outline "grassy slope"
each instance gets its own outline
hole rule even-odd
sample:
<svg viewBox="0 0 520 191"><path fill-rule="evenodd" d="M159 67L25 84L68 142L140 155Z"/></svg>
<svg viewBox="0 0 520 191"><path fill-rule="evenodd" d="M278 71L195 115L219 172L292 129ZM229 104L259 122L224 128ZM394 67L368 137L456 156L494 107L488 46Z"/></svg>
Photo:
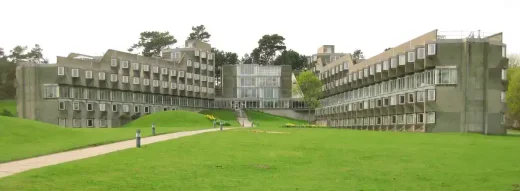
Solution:
<svg viewBox="0 0 520 191"><path fill-rule="evenodd" d="M253 120L255 123L258 122L260 127L278 127L287 123L300 124L307 124L307 122L303 120L299 120L280 116L273 115L266 113L254 111L246 111L246 113L250 120Z"/></svg>
<svg viewBox="0 0 520 191"><path fill-rule="evenodd" d="M211 127L211 123L202 117L203 115L191 112L173 111L162 112L146 116L133 122L124 128L65 128L35 121L16 118L0 117L0 151L3 151L0 155L0 162L3 162L32 157L52 153L84 147L131 139L135 138L135 132L137 128L141 128L142 136L150 136L151 132L150 125L152 121L156 122L156 133L159 134L190 130L207 128Z"/></svg>
<svg viewBox="0 0 520 191"><path fill-rule="evenodd" d="M234 113L232 110L204 110L199 113L206 115L206 114L210 114L218 118L228 122L232 125L231 126L237 127L241 126L238 123L238 122Z"/></svg>
<svg viewBox="0 0 520 191"><path fill-rule="evenodd" d="M431 134L357 131L333 129L301 129L267 128L271 130L289 132L289 134L277 134L255 133L250 130L261 130L266 128L258 128L209 133L145 146L141 149L131 149L92 158L34 170L0 179L0 190L170 190L174 188L180 190L424 190L509 190L519 183L520 165L520 152L517 152L520 141L519 136L492 136L448 134Z"/></svg>
<svg viewBox="0 0 520 191"><path fill-rule="evenodd" d="M5 109L9 111L14 115L16 116L17 112L16 105L16 101L14 100L0 100L0 112L4 110Z"/></svg>

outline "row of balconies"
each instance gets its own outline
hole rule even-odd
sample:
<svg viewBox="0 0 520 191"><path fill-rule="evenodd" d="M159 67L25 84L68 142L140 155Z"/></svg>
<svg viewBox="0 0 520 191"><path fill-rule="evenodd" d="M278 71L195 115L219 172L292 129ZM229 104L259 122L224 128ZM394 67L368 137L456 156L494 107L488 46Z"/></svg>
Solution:
<svg viewBox="0 0 520 191"><path fill-rule="evenodd" d="M168 68L161 68L158 66L154 66L150 67L150 65L146 64L141 64L136 62L132 62L130 66L130 61L120 61L118 65L118 60L117 58L113 58L111 59L111 63L110 67L115 68L119 66L123 69L131 69L135 71L137 71L150 72L150 68L151 68L151 72L157 74L161 73L163 75L168 75ZM194 68L199 68L199 67L203 70L207 70L211 71L215 70L213 65L201 64L198 62L193 62L190 60L187 61L187 66L191 68L194 64Z"/></svg>
<svg viewBox="0 0 520 191"><path fill-rule="evenodd" d="M396 68L399 66L405 66L407 62L409 63L413 63L417 60L425 60L426 56L425 52L428 51L427 56L436 56L436 44L428 44L427 47L421 47L407 53L396 56L369 66L364 67L364 68L354 72L349 72L354 74L358 73L359 79L365 78L371 75L375 75L375 73L380 73L391 68ZM320 79L326 79L330 77L333 77L342 71L348 71L348 63L343 63L333 68L323 72L320 75Z"/></svg>
<svg viewBox="0 0 520 191"><path fill-rule="evenodd" d="M333 119L328 119L327 122L330 126L337 127L343 127L364 126L368 126L391 125L415 125L434 124L436 121L436 112L427 112L425 113L410 113L399 115L380 116L355 118Z"/></svg>
<svg viewBox="0 0 520 191"><path fill-rule="evenodd" d="M407 105L412 106L415 104L422 104L425 102L433 102L436 100L435 89L428 89L427 91L423 91L411 92L393 95L387 96L380 96L373 98L361 100L350 101L335 105L331 106L324 106L326 107L316 109L316 115L327 115L343 113L350 112L361 111L371 109L375 109L385 107L389 107L399 105Z"/></svg>
<svg viewBox="0 0 520 191"><path fill-rule="evenodd" d="M215 56L215 53L208 52L199 50L195 50L194 55L196 56L194 57L207 58L209 60L213 60Z"/></svg>

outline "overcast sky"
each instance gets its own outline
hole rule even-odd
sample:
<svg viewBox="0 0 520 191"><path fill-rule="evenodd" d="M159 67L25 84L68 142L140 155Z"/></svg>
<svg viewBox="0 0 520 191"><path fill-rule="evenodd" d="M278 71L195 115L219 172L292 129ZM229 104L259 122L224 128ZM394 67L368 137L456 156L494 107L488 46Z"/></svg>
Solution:
<svg viewBox="0 0 520 191"><path fill-rule="evenodd" d="M31 47L38 42L44 50L44 56L55 62L57 56L65 56L71 52L93 55L101 55L108 49L124 50L137 41L140 32L154 30L170 32L179 42L173 47L182 45L190 32L192 26L204 24L211 35L210 43L216 48L237 53L241 56L256 47L258 39L263 35L276 33L285 37L287 47L303 54L314 54L321 45L328 44L336 45L336 52L351 52L356 48L362 49L366 57L374 56L388 47L392 47L425 33L435 29L442 31L464 31L481 30L489 33L504 32L504 40L508 47L508 53L520 53L520 0L365 0L351 1L343 0L295 1L273 0L145 0L128 0L124 1L106 0L70 0L66 1L50 0L5 0L0 2L2 23L0 30L0 44L7 52L17 45L27 45Z"/></svg>

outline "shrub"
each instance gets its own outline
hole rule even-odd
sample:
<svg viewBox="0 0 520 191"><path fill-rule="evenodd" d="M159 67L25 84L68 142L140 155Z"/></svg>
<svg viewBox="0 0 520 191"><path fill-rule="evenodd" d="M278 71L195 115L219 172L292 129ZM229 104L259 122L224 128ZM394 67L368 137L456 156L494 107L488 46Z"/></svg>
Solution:
<svg viewBox="0 0 520 191"><path fill-rule="evenodd" d="M15 116L9 111L5 109L0 113L0 116L13 117Z"/></svg>
<svg viewBox="0 0 520 191"><path fill-rule="evenodd" d="M205 118L211 121L211 122L216 121L217 125L221 125L219 124L222 123L224 127L225 126L230 126L231 124L229 122L219 119L212 115L208 115L210 114L206 115L205 114Z"/></svg>

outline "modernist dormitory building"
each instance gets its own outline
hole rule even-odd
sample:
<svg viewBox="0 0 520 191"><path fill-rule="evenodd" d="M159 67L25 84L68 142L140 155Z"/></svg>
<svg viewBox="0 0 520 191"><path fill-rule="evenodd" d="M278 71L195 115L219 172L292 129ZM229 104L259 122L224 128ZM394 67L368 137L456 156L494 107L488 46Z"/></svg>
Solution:
<svg viewBox="0 0 520 191"><path fill-rule="evenodd" d="M321 101L321 107L315 110L318 124L344 128L376 130L435 132L477 132L487 134L505 134L506 130L503 125L505 108L505 93L507 86L506 72L508 60L506 56L506 47L502 40L502 33L486 36L479 32L457 37L446 35L434 30L368 59L354 62L349 54L333 61L324 55L320 59L323 64L318 74L324 85Z"/></svg>
<svg viewBox="0 0 520 191"><path fill-rule="evenodd" d="M162 52L162 57L147 57L109 49L103 56L91 56L73 53L65 57L57 57L57 64L42 65L30 63L20 64L17 70L17 110L19 117L55 124L66 127L118 127L140 116L155 112L180 109L187 110L198 110L208 108L231 108L235 107L262 108L294 108L303 107L302 101L290 99L291 83L290 78L292 74L291 68L286 66L272 66L244 65L223 67L224 87L223 98L215 98L215 54L211 52L211 46L204 42L193 40L187 40L184 48L169 49Z"/></svg>

